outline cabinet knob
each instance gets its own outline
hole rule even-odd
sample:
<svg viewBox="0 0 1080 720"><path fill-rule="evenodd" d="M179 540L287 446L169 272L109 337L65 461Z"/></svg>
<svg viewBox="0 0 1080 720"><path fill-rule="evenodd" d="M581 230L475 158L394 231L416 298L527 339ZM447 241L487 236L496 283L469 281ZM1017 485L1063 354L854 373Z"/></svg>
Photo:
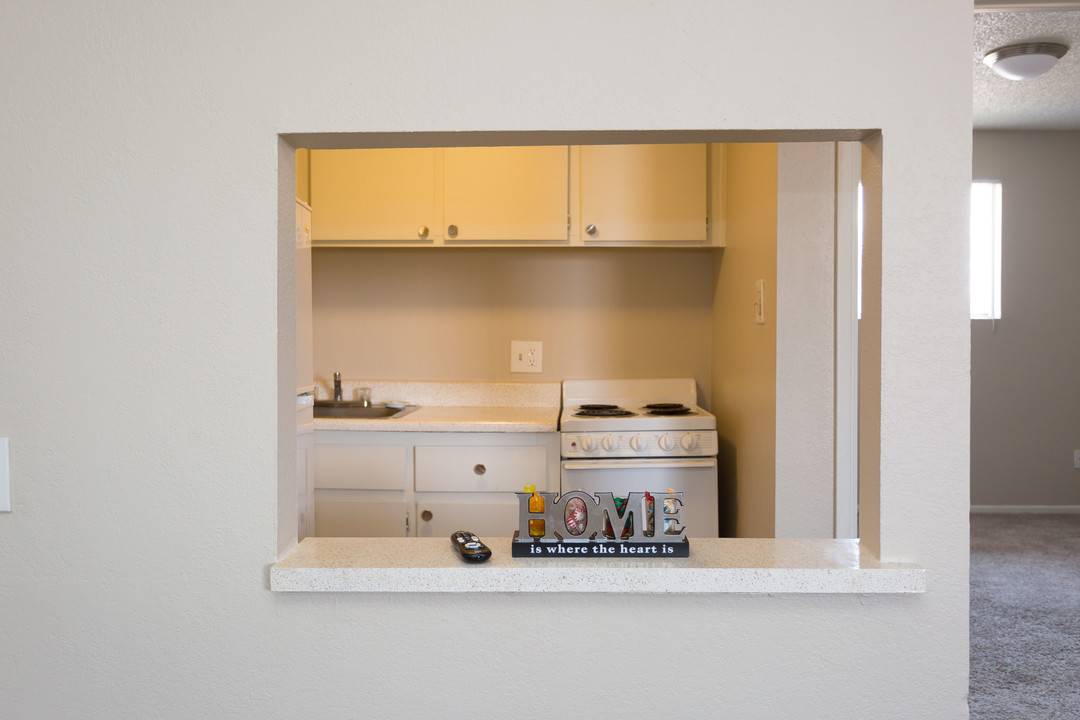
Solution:
<svg viewBox="0 0 1080 720"><path fill-rule="evenodd" d="M597 227L593 224L589 224L586 228L586 233L591 236L595 236L597 233Z"/></svg>
<svg viewBox="0 0 1080 720"><path fill-rule="evenodd" d="M425 521L430 521L433 517L433 513L429 510L424 510L421 514L421 519Z"/></svg>
<svg viewBox="0 0 1080 720"><path fill-rule="evenodd" d="M419 238L424 239L428 237L429 231L428 226L424 225L420 225L417 231Z"/></svg>
<svg viewBox="0 0 1080 720"><path fill-rule="evenodd" d="M447 227L447 233L449 237L456 237L458 233L458 228L456 225L452 224Z"/></svg>
<svg viewBox="0 0 1080 720"><path fill-rule="evenodd" d="M486 467L482 464L478 464L473 467L474 474L479 475L484 475L486 472Z"/></svg>

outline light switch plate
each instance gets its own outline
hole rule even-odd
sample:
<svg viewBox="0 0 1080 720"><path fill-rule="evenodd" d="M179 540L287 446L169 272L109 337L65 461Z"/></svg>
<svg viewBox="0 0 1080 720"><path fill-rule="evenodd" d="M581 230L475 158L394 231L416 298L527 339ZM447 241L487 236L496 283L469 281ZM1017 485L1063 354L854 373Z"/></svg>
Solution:
<svg viewBox="0 0 1080 720"><path fill-rule="evenodd" d="M755 313L755 324L765 324L764 289L765 282L763 278L755 282L755 299L754 303Z"/></svg>
<svg viewBox="0 0 1080 720"><path fill-rule="evenodd" d="M1074 451L1074 468L1080 469L1080 449Z"/></svg>
<svg viewBox="0 0 1080 720"><path fill-rule="evenodd" d="M511 354L510 373L542 373L542 341L511 341Z"/></svg>
<svg viewBox="0 0 1080 720"><path fill-rule="evenodd" d="M0 438L0 512L11 512L10 487L9 438Z"/></svg>

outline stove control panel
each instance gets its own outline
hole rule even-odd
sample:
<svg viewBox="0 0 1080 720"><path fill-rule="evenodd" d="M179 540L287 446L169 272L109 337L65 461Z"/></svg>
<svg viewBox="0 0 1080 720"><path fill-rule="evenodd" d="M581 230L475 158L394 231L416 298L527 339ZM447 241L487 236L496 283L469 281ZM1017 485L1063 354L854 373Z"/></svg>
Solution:
<svg viewBox="0 0 1080 720"><path fill-rule="evenodd" d="M561 455L565 458L676 457L700 457L717 455L718 449L717 432L710 430L667 430L661 431L603 432L562 432L561 437Z"/></svg>

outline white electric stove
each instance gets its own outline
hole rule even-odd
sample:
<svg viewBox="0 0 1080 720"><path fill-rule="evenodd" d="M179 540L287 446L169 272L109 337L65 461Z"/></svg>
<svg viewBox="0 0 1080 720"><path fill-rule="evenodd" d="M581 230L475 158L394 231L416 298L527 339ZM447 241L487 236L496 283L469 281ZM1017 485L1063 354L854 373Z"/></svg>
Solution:
<svg viewBox="0 0 1080 720"><path fill-rule="evenodd" d="M618 498L634 491L663 492L684 492L683 525L687 527L689 537L718 537L717 435L715 417L697 404L697 388L694 379L629 379L625 380L564 380L560 421L562 462L561 491L613 492Z"/></svg>
<svg viewBox="0 0 1080 720"><path fill-rule="evenodd" d="M717 442L715 416L697 405L697 386L693 379L673 380L568 380L563 382L563 406L560 421L562 452L564 458L667 457L716 456Z"/></svg>

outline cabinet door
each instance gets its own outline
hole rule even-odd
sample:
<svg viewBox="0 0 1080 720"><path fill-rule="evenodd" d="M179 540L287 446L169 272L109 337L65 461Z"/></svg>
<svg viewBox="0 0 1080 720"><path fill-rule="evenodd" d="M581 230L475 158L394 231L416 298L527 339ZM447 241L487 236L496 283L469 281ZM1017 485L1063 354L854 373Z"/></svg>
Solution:
<svg viewBox="0 0 1080 720"><path fill-rule="evenodd" d="M446 243L495 242L568 242L568 148L564 146L527 147L446 148L444 158L444 184L443 233Z"/></svg>
<svg viewBox="0 0 1080 720"><path fill-rule="evenodd" d="M514 493L416 493L417 537L446 537L458 530L471 530L483 539L489 537L511 537L517 528L519 513L519 503Z"/></svg>
<svg viewBox="0 0 1080 720"><path fill-rule="evenodd" d="M298 504L298 542L309 536L314 535L314 471L313 448L313 433L309 432L298 433L297 440L297 482Z"/></svg>
<svg viewBox="0 0 1080 720"><path fill-rule="evenodd" d="M400 149L311 150L310 173L313 243L328 244L390 242L430 243L442 221L437 216L435 150L427 148Z"/></svg>
<svg viewBox="0 0 1080 720"><path fill-rule="evenodd" d="M707 239L707 146L703 144L674 144L668 145L581 146L581 236L585 243L670 243L705 244Z"/></svg>
<svg viewBox="0 0 1080 720"><path fill-rule="evenodd" d="M405 537L407 528L407 508L404 491L317 490L315 492L315 535L319 537Z"/></svg>
<svg viewBox="0 0 1080 720"><path fill-rule="evenodd" d="M343 439L316 431L314 450L314 535L321 537L400 537L406 535L409 486L406 445L361 445L349 443L358 435L354 433L343 433Z"/></svg>

